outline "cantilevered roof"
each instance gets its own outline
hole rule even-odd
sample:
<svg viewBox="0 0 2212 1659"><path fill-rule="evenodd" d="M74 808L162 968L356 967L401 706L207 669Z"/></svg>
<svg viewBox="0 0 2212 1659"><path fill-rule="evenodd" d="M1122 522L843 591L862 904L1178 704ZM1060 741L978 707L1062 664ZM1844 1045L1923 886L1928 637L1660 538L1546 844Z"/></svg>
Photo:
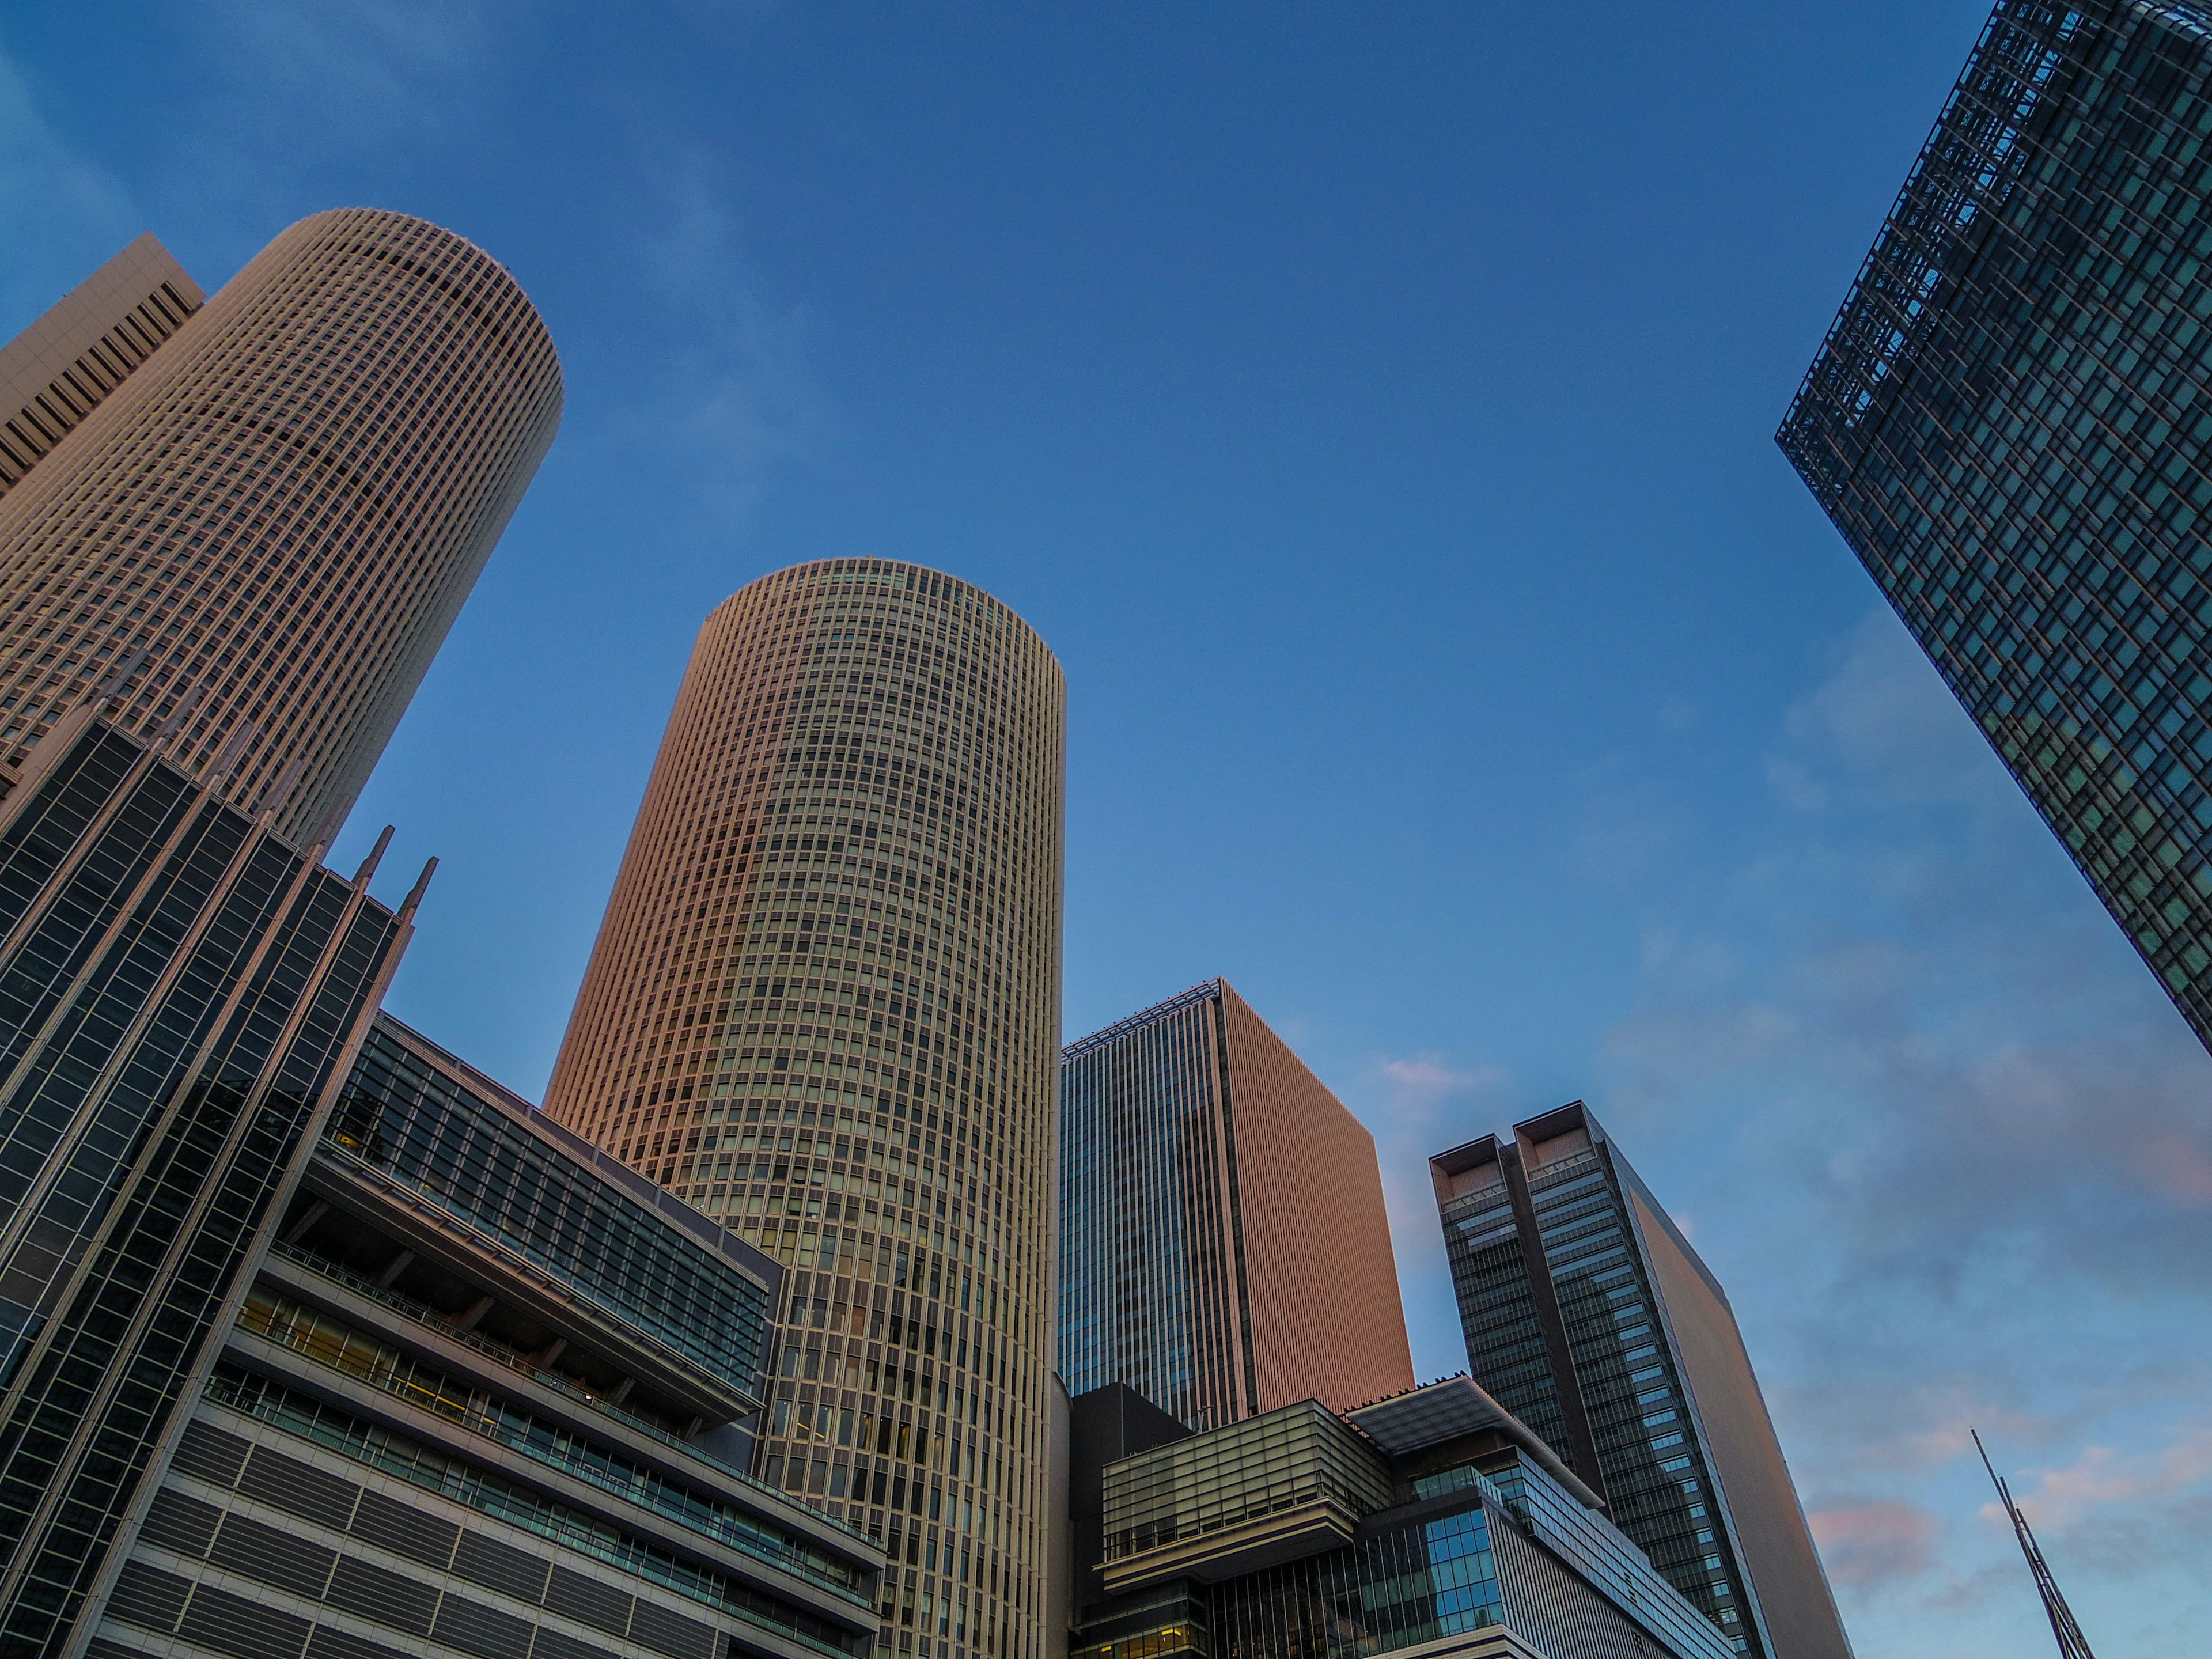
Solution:
<svg viewBox="0 0 2212 1659"><path fill-rule="evenodd" d="M1572 1472L1543 1439L1465 1376L1443 1380L1350 1412L1345 1417L1391 1457L1401 1457L1484 1431L1494 1431L1512 1442L1588 1509L1603 1510L1605 1502Z"/></svg>

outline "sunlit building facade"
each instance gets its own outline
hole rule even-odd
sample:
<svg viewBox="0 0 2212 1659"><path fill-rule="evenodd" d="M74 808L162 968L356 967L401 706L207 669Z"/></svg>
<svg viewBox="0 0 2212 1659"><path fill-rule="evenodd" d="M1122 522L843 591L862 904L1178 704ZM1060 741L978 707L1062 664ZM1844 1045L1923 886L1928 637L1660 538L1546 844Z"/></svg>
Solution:
<svg viewBox="0 0 2212 1659"><path fill-rule="evenodd" d="M167 748L189 773L222 772L228 799L275 802L276 833L302 846L326 837L348 811L551 442L562 406L560 363L538 313L505 269L455 234L402 214L348 209L316 215L289 228L204 305L157 245L135 244L9 346L0 438L46 410L50 447L34 456L19 436L5 466L20 473L0 497L0 763L18 765L70 708L122 669L118 721L141 737L174 721Z"/></svg>
<svg viewBox="0 0 2212 1659"><path fill-rule="evenodd" d="M755 1465L761 1478L877 1540L893 1560L883 1587L884 1650L933 1659L1039 1659L1065 1640L1053 1354L1065 686L1052 653L1013 611L968 583L908 563L855 557L799 566L754 581L710 615L696 644L558 1059L547 1108L560 1121L730 1227L789 1269L776 1315L775 1368Z"/></svg>
<svg viewBox="0 0 2212 1659"><path fill-rule="evenodd" d="M1338 1410L1411 1387L1413 1378L1373 1138L1225 981L1214 979L1067 1047L1061 1068L1062 1200L1060 1367L1073 1395L1124 1382L1195 1430L1218 1426L1310 1397Z"/></svg>

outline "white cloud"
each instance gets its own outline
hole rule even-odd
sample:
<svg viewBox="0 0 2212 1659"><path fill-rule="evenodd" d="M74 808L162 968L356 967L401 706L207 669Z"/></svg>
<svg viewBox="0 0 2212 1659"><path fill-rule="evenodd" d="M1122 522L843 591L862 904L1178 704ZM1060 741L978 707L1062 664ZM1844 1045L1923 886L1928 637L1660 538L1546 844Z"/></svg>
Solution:
<svg viewBox="0 0 2212 1659"><path fill-rule="evenodd" d="M2193 1424L2167 1444L2152 1452L2130 1455L2105 1445L2087 1445L2071 1464L2033 1471L2034 1487L2023 1492L2023 1480L2008 1476L2014 1495L2032 1525L2039 1530L2076 1523L2094 1510L2115 1504L2133 1504L2173 1495L2212 1479L2212 1419ZM2005 1524L2002 1509L1994 1500L1982 1510L1984 1518Z"/></svg>

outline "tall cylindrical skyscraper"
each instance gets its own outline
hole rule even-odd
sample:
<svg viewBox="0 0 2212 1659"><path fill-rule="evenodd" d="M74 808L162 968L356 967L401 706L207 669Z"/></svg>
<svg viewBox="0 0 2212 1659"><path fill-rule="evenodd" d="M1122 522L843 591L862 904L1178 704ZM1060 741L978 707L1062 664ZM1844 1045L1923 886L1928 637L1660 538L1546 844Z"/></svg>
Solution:
<svg viewBox="0 0 2212 1659"><path fill-rule="evenodd" d="M107 394L0 500L0 759L18 765L60 713L136 659L119 719L127 730L151 731L184 709L173 756L196 773L222 761L227 799L277 807L277 830L297 842L334 827L352 803L551 441L562 409L562 374L550 337L529 300L500 264L454 234L398 213L343 209L316 215L288 228Z"/></svg>
<svg viewBox="0 0 2212 1659"><path fill-rule="evenodd" d="M900 1565L885 1580L886 1644L923 1659L1036 1659L1065 1636L1049 1622L1059 1522L1050 1470L1065 693L1056 659L1018 616L972 586L907 563L852 558L803 565L754 581L714 611L698 635L547 1096L548 1111L787 1263L774 1390L756 1458L760 1474L883 1540Z"/></svg>

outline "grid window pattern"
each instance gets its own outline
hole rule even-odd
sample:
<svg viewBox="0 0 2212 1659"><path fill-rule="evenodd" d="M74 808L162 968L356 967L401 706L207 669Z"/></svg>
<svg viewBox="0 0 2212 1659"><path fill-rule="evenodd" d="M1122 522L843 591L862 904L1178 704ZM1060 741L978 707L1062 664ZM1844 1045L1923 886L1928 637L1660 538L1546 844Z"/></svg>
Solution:
<svg viewBox="0 0 2212 1659"><path fill-rule="evenodd" d="M1713 1474L1620 1194L1595 1148L1532 1171L1528 1184L1548 1267L1565 1320L1576 1374L1597 1448L1610 1514L1669 1582L1720 1628L1752 1643L1738 1589L1745 1581L1733 1541L1715 1516Z"/></svg>
<svg viewBox="0 0 2212 1659"><path fill-rule="evenodd" d="M683 1559L615 1525L225 1362L218 1366L106 1611L110 1620L237 1654L340 1655L364 1623L391 1649L498 1656L536 1653L650 1654L666 1659L718 1659L734 1626L768 1633L829 1659L850 1659L862 1643L810 1610ZM195 1632L229 1620L264 1632L267 1646L244 1650Z"/></svg>
<svg viewBox="0 0 2212 1659"><path fill-rule="evenodd" d="M1260 1409L1249 1334L1250 1318L1230 1173L1233 1159L1219 981L1210 981L1066 1049L1061 1073L1060 1370L1071 1395L1121 1382L1199 1431L1234 1422Z"/></svg>
<svg viewBox="0 0 2212 1659"><path fill-rule="evenodd" d="M428 1412L521 1457L538 1462L678 1522L720 1543L811 1579L866 1606L871 1576L852 1561L812 1548L782 1528L653 1470L474 1382L414 1358L377 1337L258 1285L247 1296L238 1327L345 1376L368 1382L416 1408Z"/></svg>
<svg viewBox="0 0 2212 1659"><path fill-rule="evenodd" d="M1051 652L1012 611L972 586L908 563L857 557L798 566L750 583L708 617L686 672L547 1094L555 1119L672 1191L788 1266L757 1474L886 1545L898 1567L883 1581L884 1646L902 1654L1037 1659L1065 1638L1046 1626L1049 1492L1044 1436L1052 1340L1065 686Z"/></svg>
<svg viewBox="0 0 2212 1659"><path fill-rule="evenodd" d="M0 1648L27 1655L62 1651L162 1437L210 1353L216 1321L362 1027L394 962L408 922L367 898L366 874L351 884L313 865L243 814L190 787L181 771L83 711L0 822L0 909L11 913L0 949L0 1121L9 1125L0 1220L0 1321L12 1391L0 1421Z"/></svg>
<svg viewBox="0 0 2212 1659"><path fill-rule="evenodd" d="M2197 1032L2212 1043L2212 698L2205 649L2212 619L2212 288L2203 274L2212 254L2212 20L2197 4L2005 0L1997 6L1778 436L1801 475Z"/></svg>
<svg viewBox="0 0 2212 1659"><path fill-rule="evenodd" d="M179 763L237 804L273 798L278 834L301 846L321 840L349 809L551 441L562 401L559 366L543 323L509 275L476 247L441 228L399 214L347 209L312 216L285 231L82 417L0 502L0 757L17 763L92 686L129 670L120 725L143 735L175 720Z"/></svg>
<svg viewBox="0 0 2212 1659"><path fill-rule="evenodd" d="M1574 1455L1559 1399L1564 1382L1538 1319L1529 1251L1539 1250L1565 1323L1573 1379L1595 1442L1600 1477L1612 1519L1672 1586L1741 1652L1763 1652L1755 1623L1745 1614L1741 1564L1719 1510L1708 1460L1619 1187L1595 1149L1547 1164L1527 1177L1537 1235L1528 1237L1504 1183L1486 1188L1446 1204L1442 1215L1474 1378L1571 1462Z"/></svg>
<svg viewBox="0 0 2212 1659"><path fill-rule="evenodd" d="M1487 1514L1480 1505L1450 1516L1384 1533L1322 1555L1237 1579L1216 1589L1209 1600L1210 1652L1223 1659L1362 1659L1499 1624L1504 1617Z"/></svg>
<svg viewBox="0 0 2212 1659"><path fill-rule="evenodd" d="M8 491L204 303L205 295L150 234L141 235L0 351L0 495Z"/></svg>
<svg viewBox="0 0 2212 1659"><path fill-rule="evenodd" d="M1373 1449L1326 1408L1309 1401L1155 1449L1109 1466L1103 1476L1105 1553L1109 1561L1245 1524L1268 1515L1324 1502L1355 1518L1389 1507L1392 1490L1389 1469Z"/></svg>
<svg viewBox="0 0 2212 1659"><path fill-rule="evenodd" d="M384 1173L515 1250L590 1304L754 1399L763 1398L769 1314L769 1292L763 1284L583 1167L412 1048L396 1030L380 1021L369 1033L327 1132L326 1148Z"/></svg>

